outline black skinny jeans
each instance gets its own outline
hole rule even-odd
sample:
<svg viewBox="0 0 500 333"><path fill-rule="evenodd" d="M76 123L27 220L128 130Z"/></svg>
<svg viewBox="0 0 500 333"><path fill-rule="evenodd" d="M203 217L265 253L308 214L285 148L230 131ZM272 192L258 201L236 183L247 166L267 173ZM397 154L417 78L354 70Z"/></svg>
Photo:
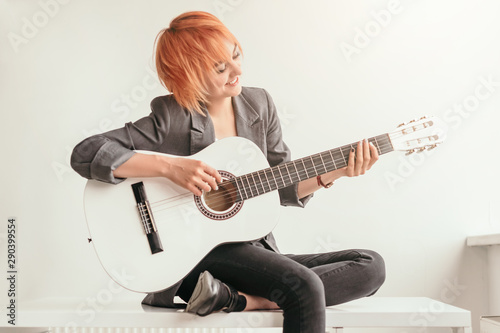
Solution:
<svg viewBox="0 0 500 333"><path fill-rule="evenodd" d="M375 252L368 250L347 250L322 254L300 255L284 255L247 243L236 243L218 246L205 257L184 280L178 292L181 298L188 301L195 286L200 273L207 270L216 278L231 285L240 291L250 295L260 296L275 302L284 312L283 333L325 333L325 306L331 306L374 294L385 280L385 266L382 257Z"/></svg>

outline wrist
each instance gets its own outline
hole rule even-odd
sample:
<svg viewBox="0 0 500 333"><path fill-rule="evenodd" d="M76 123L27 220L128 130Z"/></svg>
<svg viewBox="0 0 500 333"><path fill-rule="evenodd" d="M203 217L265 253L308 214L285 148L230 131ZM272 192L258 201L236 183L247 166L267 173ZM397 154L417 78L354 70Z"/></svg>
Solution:
<svg viewBox="0 0 500 333"><path fill-rule="evenodd" d="M155 155L155 161L154 161L156 166L155 169L156 169L159 176L162 177L169 178L171 167L172 167L171 162L171 158L165 156Z"/></svg>
<svg viewBox="0 0 500 333"><path fill-rule="evenodd" d="M329 188L334 184L335 180L330 181L325 183L323 180L321 175L318 175L316 178L318 186L322 186L324 188Z"/></svg>

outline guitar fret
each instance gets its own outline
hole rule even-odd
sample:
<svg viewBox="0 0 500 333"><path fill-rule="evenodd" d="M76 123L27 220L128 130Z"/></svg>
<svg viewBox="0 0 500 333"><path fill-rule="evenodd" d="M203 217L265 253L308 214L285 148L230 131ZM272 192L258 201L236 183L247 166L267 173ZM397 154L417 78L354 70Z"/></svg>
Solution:
<svg viewBox="0 0 500 333"><path fill-rule="evenodd" d="M242 201L244 200L243 197L240 187L241 186L239 186L237 181L239 177L238 178L234 178L235 185L236 187L241 200Z"/></svg>
<svg viewBox="0 0 500 333"><path fill-rule="evenodd" d="M280 176L284 186L286 185L286 184L281 171L280 168L279 164L277 167L277 168L279 172Z"/></svg>
<svg viewBox="0 0 500 333"><path fill-rule="evenodd" d="M341 149L339 147L334 153L335 159L339 168L345 167L346 166L344 156Z"/></svg>
<svg viewBox="0 0 500 333"><path fill-rule="evenodd" d="M249 198L248 194L246 190L246 188L243 181L243 180L242 176L240 179L242 186L243 189L246 197L245 200Z"/></svg>
<svg viewBox="0 0 500 333"><path fill-rule="evenodd" d="M265 187L260 175L260 170L259 172L258 170L257 175L259 179L259 183L260 181L263 191L263 193L266 193L270 191L266 191Z"/></svg>
<svg viewBox="0 0 500 333"><path fill-rule="evenodd" d="M334 164L335 170L339 169L338 168L335 161L335 158L333 157L332 150L329 150L330 155Z"/></svg>
<svg viewBox="0 0 500 333"><path fill-rule="evenodd" d="M250 175L255 187L255 191L258 193L255 195L259 195L257 184L255 182L254 176L252 172Z"/></svg>
<svg viewBox="0 0 500 333"><path fill-rule="evenodd" d="M288 168L288 163L285 163L285 167L287 171L290 181L290 184L293 184L294 183L291 176L290 172Z"/></svg>
<svg viewBox="0 0 500 333"><path fill-rule="evenodd" d="M310 178L308 174L307 169L305 165L304 159L301 159L302 165L303 163L305 173L306 175L306 179L309 179Z"/></svg>
<svg viewBox="0 0 500 333"><path fill-rule="evenodd" d="M261 184L262 192L262 193L266 193L265 192L260 180L258 183L255 179L255 173L256 172L252 173L252 178L255 184L256 189L257 193L258 196L259 194L259 190L257 185L260 184ZM258 177L258 173L257 171L257 175Z"/></svg>
<svg viewBox="0 0 500 333"><path fill-rule="evenodd" d="M382 145L383 148L385 145L385 149L383 151L381 148L381 154L384 154L390 152L394 150L390 141L389 135L387 134L383 134L385 135L380 135L379 138L384 141L385 141L385 144Z"/></svg>
<svg viewBox="0 0 500 333"><path fill-rule="evenodd" d="M299 181L303 181L302 180L300 176L300 174L295 163L295 161L292 161L293 165L295 169L295 174L296 172Z"/></svg>
<svg viewBox="0 0 500 333"><path fill-rule="evenodd" d="M276 166L270 169L271 173L270 175L272 176L272 180L273 180L276 187L275 189L279 189L280 187L277 181L277 176L275 170L276 172Z"/></svg>
<svg viewBox="0 0 500 333"><path fill-rule="evenodd" d="M270 185L269 179L267 175L267 173L268 172L264 171L264 174L266 178L266 180L268 184L270 191L272 190L271 183Z"/></svg>
<svg viewBox="0 0 500 333"><path fill-rule="evenodd" d="M275 183L276 187L276 189L279 189L279 185L278 185L274 171L275 168L270 169L272 170L273 179Z"/></svg>
<svg viewBox="0 0 500 333"><path fill-rule="evenodd" d="M374 139L376 147L378 148L378 152L380 156L381 153L382 155L381 150L376 137L372 138Z"/></svg>
<svg viewBox="0 0 500 333"><path fill-rule="evenodd" d="M316 169L315 164L313 158L313 156L310 156L310 157L313 167L315 175L315 176L319 174Z"/></svg>
<svg viewBox="0 0 500 333"><path fill-rule="evenodd" d="M328 172L322 156L322 154L319 154L322 164L325 170L324 174L325 173L326 173Z"/></svg>
<svg viewBox="0 0 500 333"><path fill-rule="evenodd" d="M342 158L344 161L345 165L347 165L348 164L346 159L345 158L345 157L342 151L342 148L340 148L340 152L342 156Z"/></svg>
<svg viewBox="0 0 500 333"><path fill-rule="evenodd" d="M251 191L251 197L254 197L253 191L252 190L251 185L248 178L248 175L244 175L246 176L246 180L249 186L249 188L248 186L250 193Z"/></svg>

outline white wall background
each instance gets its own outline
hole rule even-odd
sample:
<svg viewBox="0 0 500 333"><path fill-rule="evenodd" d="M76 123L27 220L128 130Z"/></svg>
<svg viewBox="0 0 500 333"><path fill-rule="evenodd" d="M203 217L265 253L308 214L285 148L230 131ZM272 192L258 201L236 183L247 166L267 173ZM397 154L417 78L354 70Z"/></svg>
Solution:
<svg viewBox="0 0 500 333"><path fill-rule="evenodd" d="M281 114L284 135L296 158L392 130L398 124L426 114L441 116L451 126L447 142L432 153L409 158L397 152L383 157L365 177L339 180L332 189L319 191L306 209L283 208L282 219L275 233L283 252L315 252L355 247L375 249L385 257L388 277L378 296L427 296L472 310L476 330L479 316L488 313L484 250L465 247L466 236L500 231L498 156L500 89L500 2L493 0L399 0L356 1L242 0L139 1L30 1L0 0L0 132L3 152L0 167L2 188L0 194L2 246L0 261L4 266L7 217L18 218L19 297L21 301L57 296L81 298L82 307L88 307L88 297L96 297L109 283L86 239L88 234L82 207L82 194L85 181L69 168L69 155L73 146L88 135L124 125L149 113L149 100L165 92L150 70L154 36L177 15L187 10L204 10L217 14L239 39L244 49L244 85L264 87L271 93ZM113 295L117 298L138 296L125 291ZM384 24L376 23L386 13Z"/></svg>

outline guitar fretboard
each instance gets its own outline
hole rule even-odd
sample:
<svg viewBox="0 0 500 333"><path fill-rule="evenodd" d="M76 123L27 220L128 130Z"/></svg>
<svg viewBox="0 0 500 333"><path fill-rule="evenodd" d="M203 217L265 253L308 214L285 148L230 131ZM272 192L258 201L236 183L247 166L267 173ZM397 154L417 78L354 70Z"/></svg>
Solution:
<svg viewBox="0 0 500 333"><path fill-rule="evenodd" d="M312 178L347 166L351 149L356 149L358 142L329 150L272 167L247 174L231 179L236 186L238 194L237 201L243 201L269 192L287 187L304 180ZM374 144L378 151L379 155L385 154L394 150L387 133L375 137L369 138L368 141Z"/></svg>

